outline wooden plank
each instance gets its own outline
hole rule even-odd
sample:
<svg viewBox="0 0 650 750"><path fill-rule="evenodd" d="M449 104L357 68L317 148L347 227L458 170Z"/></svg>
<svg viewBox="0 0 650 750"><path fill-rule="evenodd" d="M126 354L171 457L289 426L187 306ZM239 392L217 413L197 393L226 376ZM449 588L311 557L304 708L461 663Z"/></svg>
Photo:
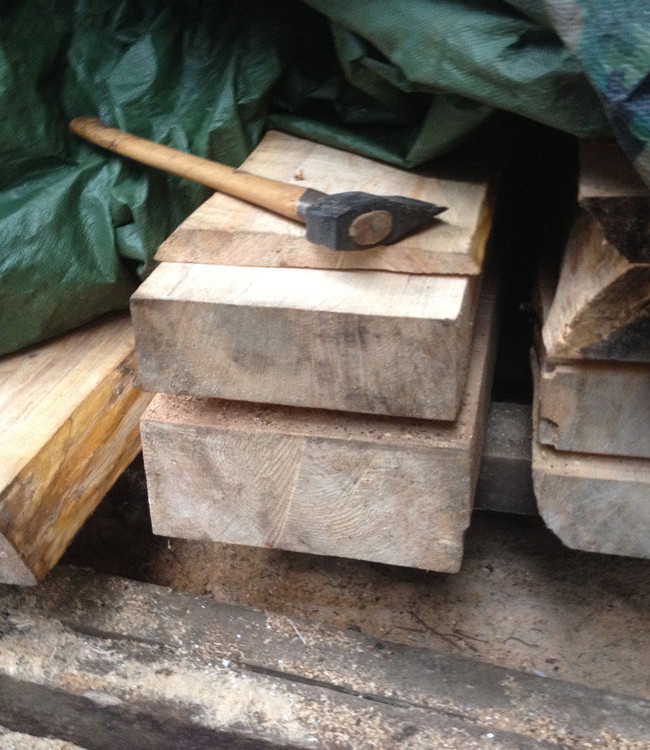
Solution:
<svg viewBox="0 0 650 750"><path fill-rule="evenodd" d="M474 275L479 274L492 221L492 202L485 173L476 163L457 159L426 173L407 172L346 152L278 132L269 132L241 167L246 171L330 193L358 190L376 194L408 196L448 206L448 210L429 228L391 246L361 251L336 252L315 246L306 241L302 225L222 194L216 194L192 214L161 246L156 256L158 260L223 265L385 270L418 273Z"/></svg>
<svg viewBox="0 0 650 750"><path fill-rule="evenodd" d="M650 707L647 701L497 667L465 658L376 640L356 632L335 629L236 607L146 584L65 568L57 570L40 588L31 590L0 589L0 608L4 635L0 661L0 721L34 733L45 734L94 748L132 747L161 749L183 747L302 747L509 748L642 746L647 742ZM22 665L19 684L14 665Z"/></svg>
<svg viewBox="0 0 650 750"><path fill-rule="evenodd" d="M154 532L161 534L364 559L443 571L458 571L462 558L463 534L469 523L481 449L492 367L494 299L486 292L479 318L464 398L456 423L409 420L162 395L157 395L142 419L143 448Z"/></svg>
<svg viewBox="0 0 650 750"><path fill-rule="evenodd" d="M580 146L580 158L579 203L603 226L605 237L629 262L650 263L650 235L648 231L648 217L650 213L650 192L630 161L614 141L583 141Z"/></svg>
<svg viewBox="0 0 650 750"><path fill-rule="evenodd" d="M374 271L331 271L315 269L250 268L162 262L132 297L132 310L142 383L145 390L237 400L431 419L455 419L463 390L479 283L467 278L397 274Z"/></svg>
<svg viewBox="0 0 650 750"><path fill-rule="evenodd" d="M563 451L650 458L650 365L639 363L619 363L576 361L572 363L554 363L546 361L542 364L539 397L539 423L538 438L541 443Z"/></svg>
<svg viewBox="0 0 650 750"><path fill-rule="evenodd" d="M532 454L533 481L540 514L549 528L570 548L596 552L646 558L650 557L650 460L558 451L534 439ZM538 433L539 362L533 357L533 367L536 383L534 435Z"/></svg>
<svg viewBox="0 0 650 750"><path fill-rule="evenodd" d="M577 214L563 258L557 290L542 332L543 342L549 357L556 359L590 359L650 362L650 268L650 264L631 262L606 240L603 226L582 208Z"/></svg>
<svg viewBox="0 0 650 750"><path fill-rule="evenodd" d="M541 336L537 335L535 343L537 358L541 363L538 406L539 414L536 438L542 443L563 451L644 458L650 458L650 438L647 427L650 422L650 365L643 363L610 362L579 359L553 360L545 350ZM546 265L540 269L536 286L534 304L539 322L547 319L552 306L557 280Z"/></svg>
<svg viewBox="0 0 650 750"><path fill-rule="evenodd" d="M0 359L0 582L28 584L45 575L58 560L76 532L123 470L139 451L139 419L150 398L135 387L136 370L133 337L128 316L122 315L108 318L23 352Z"/></svg>

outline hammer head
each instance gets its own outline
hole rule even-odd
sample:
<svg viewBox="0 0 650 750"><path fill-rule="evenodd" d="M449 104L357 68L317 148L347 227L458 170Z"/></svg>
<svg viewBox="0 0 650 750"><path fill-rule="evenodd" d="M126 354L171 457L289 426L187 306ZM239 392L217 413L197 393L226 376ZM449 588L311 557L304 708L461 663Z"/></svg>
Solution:
<svg viewBox="0 0 650 750"><path fill-rule="evenodd" d="M335 250L360 250L379 245L391 244L430 224L437 215L447 209L425 201L398 196L378 196L360 192L346 192L332 195L317 194L304 209L307 239L313 243Z"/></svg>

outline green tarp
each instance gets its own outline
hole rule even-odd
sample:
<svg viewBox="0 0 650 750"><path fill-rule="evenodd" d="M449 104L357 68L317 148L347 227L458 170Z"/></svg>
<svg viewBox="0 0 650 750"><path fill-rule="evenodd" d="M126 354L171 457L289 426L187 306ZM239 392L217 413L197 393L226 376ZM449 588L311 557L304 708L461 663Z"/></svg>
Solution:
<svg viewBox="0 0 650 750"><path fill-rule="evenodd" d="M417 166L454 147L498 110L505 110L583 137L609 132L608 114L620 141L641 164L650 135L647 106L642 112L648 77L648 11L641 0L624 4L639 8L639 19L630 32L607 9L624 3L553 0L379 0L237 1L203 0L5 0L0 6L0 145L0 353L12 351L92 319L101 313L127 307L129 295L150 268L157 244L209 194L204 188L122 160L76 140L67 130L68 120L77 115L97 115L110 124L168 145L237 166L255 146L266 128L274 127L407 167ZM618 97L618 110L609 107L611 91ZM605 62L597 54L606 48Z"/></svg>

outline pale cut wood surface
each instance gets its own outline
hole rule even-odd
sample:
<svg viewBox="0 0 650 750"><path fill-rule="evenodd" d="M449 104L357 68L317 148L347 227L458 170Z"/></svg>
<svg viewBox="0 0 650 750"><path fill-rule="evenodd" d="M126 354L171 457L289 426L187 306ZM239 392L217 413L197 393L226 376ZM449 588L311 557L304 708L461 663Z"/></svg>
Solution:
<svg viewBox="0 0 650 750"><path fill-rule="evenodd" d="M564 451L650 458L650 365L631 363L616 363L577 361L573 363L554 364L547 361L542 367L540 386L540 414L538 435L540 442Z"/></svg>
<svg viewBox="0 0 650 750"><path fill-rule="evenodd" d="M123 470L139 451L139 418L150 397L135 387L136 370L133 337L128 316L122 315L105 319L25 351L0 359L0 582L30 584L47 573L60 557L76 532Z"/></svg>
<svg viewBox="0 0 650 750"><path fill-rule="evenodd" d="M570 548L596 552L646 558L650 557L650 460L646 459L560 451L542 444L534 436L532 454L533 482L540 514L549 528ZM532 361L535 386L533 436L538 435L539 407L539 363L534 355Z"/></svg>
<svg viewBox="0 0 650 750"><path fill-rule="evenodd" d="M204 264L388 270L414 273L475 275L480 272L492 219L492 201L484 171L473 165L457 164L454 169L438 167L427 176L402 170L346 152L271 130L242 166L244 171L331 193L356 190L381 195L403 195L447 206L448 210L432 226L393 245L360 251L333 251L313 245L306 240L304 226L226 195L217 193L195 211L161 246L156 257L160 261L195 262Z"/></svg>
<svg viewBox="0 0 650 750"><path fill-rule="evenodd" d="M605 237L602 225L584 210L579 210L563 257L557 290L542 331L543 343L550 358L557 359L572 359L576 358L650 362L650 263L630 263Z"/></svg>
<svg viewBox="0 0 650 750"><path fill-rule="evenodd" d="M479 282L460 277L395 274L373 271L332 271L316 269L249 268L163 262L132 296L132 312L143 388L150 391L307 407L433 419L455 419L464 385Z"/></svg>
<svg viewBox="0 0 650 750"><path fill-rule="evenodd" d="M463 402L456 422L418 421L163 395L157 395L142 419L143 449L154 533L355 558L449 572L458 571L462 558L464 532L470 519L487 412L492 366L494 299L488 294L480 311Z"/></svg>

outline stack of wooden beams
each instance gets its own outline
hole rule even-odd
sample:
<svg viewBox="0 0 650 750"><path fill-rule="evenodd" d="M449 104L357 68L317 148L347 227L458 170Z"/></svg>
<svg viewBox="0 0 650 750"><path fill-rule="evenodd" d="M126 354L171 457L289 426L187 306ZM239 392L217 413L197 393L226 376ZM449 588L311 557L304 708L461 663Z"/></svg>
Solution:
<svg viewBox="0 0 650 750"><path fill-rule="evenodd" d="M541 281L539 306L543 327L533 364L537 376L536 435L533 444L533 477L540 512L549 526L570 548L650 558L650 231L650 194L620 151L614 145L583 144L580 158L579 207L562 261L556 289L547 278Z"/></svg>
<svg viewBox="0 0 650 750"><path fill-rule="evenodd" d="M461 563L464 531L469 524L488 403L494 316L494 285L479 278L493 215L487 176L472 174L461 163L427 175L409 173L273 131L243 165L244 170L328 192L352 190L413 196L450 207L434 226L391 247L339 253L308 244L301 225L217 193L177 229L158 251L159 266L132 298L132 311L142 382L146 390L158 393L142 420L142 439L154 531L158 534L365 559L442 571L457 571Z"/></svg>

